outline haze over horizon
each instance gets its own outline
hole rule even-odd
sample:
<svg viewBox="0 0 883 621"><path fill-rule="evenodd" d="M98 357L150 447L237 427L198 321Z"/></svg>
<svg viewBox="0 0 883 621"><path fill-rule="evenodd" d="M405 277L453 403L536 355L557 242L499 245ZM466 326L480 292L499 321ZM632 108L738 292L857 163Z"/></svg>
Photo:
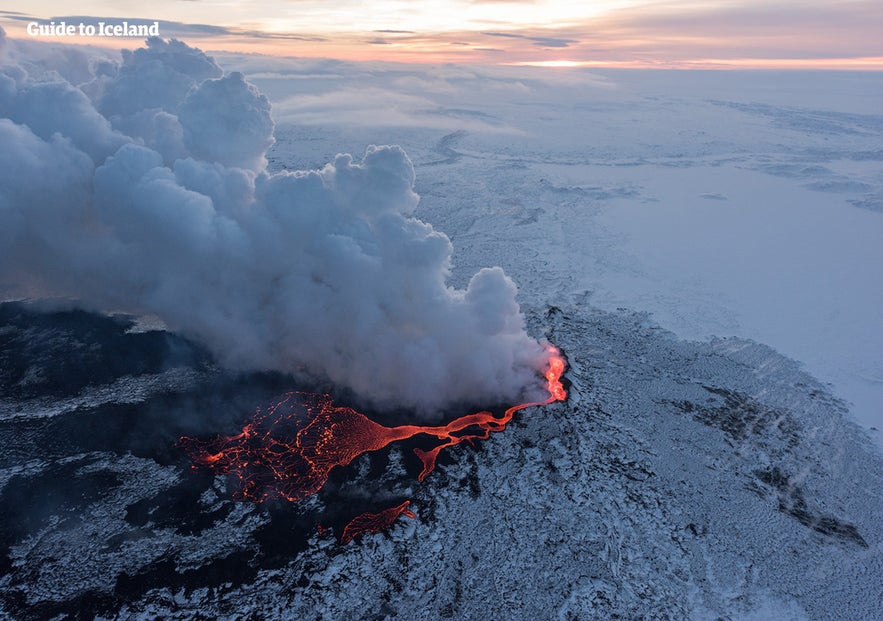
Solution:
<svg viewBox="0 0 883 621"><path fill-rule="evenodd" d="M417 4L386 0L371 3L269 0L239 5L219 0L178 1L162 0L147 10L138 5L115 3L104 0L82 0L72 11L70 3L49 0L36 3L12 0L0 14L0 23L10 37L26 39L28 23L65 20L69 23L127 20L142 23L160 21L160 36L184 39L208 51L252 52L278 56L323 57L347 60L524 64L553 67L597 67L883 69L883 57L878 40L883 28L883 5L869 0L851 0L840 3L742 0L736 2L608 0L592 3L574 3L551 0L435 0ZM142 42L138 39L78 36L40 39L117 48L134 48Z"/></svg>
<svg viewBox="0 0 883 621"><path fill-rule="evenodd" d="M824 68L883 68L873 35L879 9L866 2L814 5L595 4L595 14L564 3L478 1L405 5L254 1L242 8L210 0L157 0L128 18L116 4L87 1L71 6L41 2L0 10L0 459L0 619L98 618L399 619L883 619L883 243L883 72ZM55 20L87 36L28 36L26 27ZM88 34L100 21L110 37Z"/></svg>

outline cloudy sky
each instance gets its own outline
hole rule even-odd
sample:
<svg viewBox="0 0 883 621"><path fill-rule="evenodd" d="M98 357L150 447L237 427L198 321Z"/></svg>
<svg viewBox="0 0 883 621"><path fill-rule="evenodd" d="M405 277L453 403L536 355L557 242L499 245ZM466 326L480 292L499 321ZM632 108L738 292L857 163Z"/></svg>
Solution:
<svg viewBox="0 0 883 621"><path fill-rule="evenodd" d="M883 68L883 46L879 43L883 25L883 2L872 0L584 0L381 0L368 2L357 0L157 0L148 4L126 0L79 0L73 16L70 2L59 0L8 0L0 14L0 23L11 37L27 37L26 26L29 21L66 17L75 22L113 18L161 21L161 35L185 38L205 49L270 53L276 55L400 61L511 63L602 66L750 67ZM133 42L92 38L78 43L133 47Z"/></svg>

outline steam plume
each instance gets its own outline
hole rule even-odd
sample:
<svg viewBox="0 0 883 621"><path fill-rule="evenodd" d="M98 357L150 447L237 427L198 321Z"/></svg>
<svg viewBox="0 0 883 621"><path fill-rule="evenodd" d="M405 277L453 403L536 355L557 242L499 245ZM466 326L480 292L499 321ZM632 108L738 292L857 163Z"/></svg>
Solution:
<svg viewBox="0 0 883 621"><path fill-rule="evenodd" d="M91 80L75 86L56 73L7 62L0 70L0 283L17 294L70 297L86 308L158 315L171 327L207 345L229 367L310 373L349 388L378 407L405 406L428 415L456 401L513 400L538 383L536 372L546 364L547 352L526 334L513 283L499 267L479 270L464 291L446 286L452 249L449 238L411 215L418 201L411 162L398 146L370 146L360 160L341 154L322 169L268 174L264 154L274 140L269 101L238 72L225 75L209 56L176 40L150 39L145 48L124 54L121 63L94 62Z"/></svg>

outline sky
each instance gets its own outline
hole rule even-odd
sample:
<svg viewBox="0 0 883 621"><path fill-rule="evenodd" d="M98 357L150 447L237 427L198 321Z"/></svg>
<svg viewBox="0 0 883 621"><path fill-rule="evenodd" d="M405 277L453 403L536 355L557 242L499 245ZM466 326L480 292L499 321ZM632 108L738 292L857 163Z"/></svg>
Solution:
<svg viewBox="0 0 883 621"><path fill-rule="evenodd" d="M543 66L605 66L614 67L883 69L883 3L878 0L728 0L596 0L592 2L567 0L384 0L369 2L354 0L158 0L147 5L136 1L82 0L75 4L58 0L7 0L0 12L0 23L10 37L28 38L27 23L65 20L74 24L120 19L141 23L160 21L160 36L180 38L209 51L252 52L283 56L435 63L532 64ZM64 37L67 42L112 47L138 47L140 40L85 36Z"/></svg>

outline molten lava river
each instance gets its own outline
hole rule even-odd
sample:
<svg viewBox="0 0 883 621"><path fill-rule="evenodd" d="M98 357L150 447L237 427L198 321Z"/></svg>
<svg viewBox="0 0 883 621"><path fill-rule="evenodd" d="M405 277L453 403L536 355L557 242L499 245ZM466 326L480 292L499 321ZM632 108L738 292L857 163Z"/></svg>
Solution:
<svg viewBox="0 0 883 621"><path fill-rule="evenodd" d="M317 493L325 484L333 468L347 465L363 453L380 450L390 444L422 434L436 438L438 443L429 450L413 449L424 466L417 479L422 482L434 469L437 457L442 450L468 440L487 439L490 433L504 430L516 411L531 407L544 405L565 399L567 395L561 380L566 361L557 349L550 345L548 367L544 375L549 396L545 401L519 404L508 408L500 418L486 411L465 415L442 426L407 425L388 427L379 424L353 409L335 405L329 395L298 392L288 393L266 409L260 409L239 434L205 441L182 436L177 443L194 461L195 467L204 466L219 474L232 474L240 481L234 498L259 502L277 496L293 502ZM401 514L412 518L416 515L408 509L410 501L376 513L364 513L351 520L342 531L340 540L343 544L363 533L381 531L391 526Z"/></svg>

